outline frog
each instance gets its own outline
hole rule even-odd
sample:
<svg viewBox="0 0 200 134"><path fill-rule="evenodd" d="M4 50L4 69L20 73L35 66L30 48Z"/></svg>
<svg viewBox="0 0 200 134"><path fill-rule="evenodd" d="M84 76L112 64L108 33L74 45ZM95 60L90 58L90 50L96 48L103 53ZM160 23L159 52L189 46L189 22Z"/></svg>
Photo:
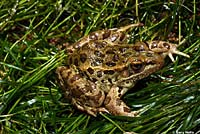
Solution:
<svg viewBox="0 0 200 134"><path fill-rule="evenodd" d="M66 50L68 56L66 61L66 65L57 67L56 71L58 82L63 91L66 98L78 109L91 115L96 117L100 113L108 113L115 116L121 116L136 117L140 113L137 111L133 111L122 99L122 97L126 92L134 87L137 81L142 79L161 69L165 62L165 58L168 57L174 62L173 54L189 57L190 56L178 50L176 44L161 40L139 41L135 43L128 43L130 35L126 32L135 27L143 26L142 22L117 28L106 29L100 30L90 33L71 45L67 46Z"/></svg>

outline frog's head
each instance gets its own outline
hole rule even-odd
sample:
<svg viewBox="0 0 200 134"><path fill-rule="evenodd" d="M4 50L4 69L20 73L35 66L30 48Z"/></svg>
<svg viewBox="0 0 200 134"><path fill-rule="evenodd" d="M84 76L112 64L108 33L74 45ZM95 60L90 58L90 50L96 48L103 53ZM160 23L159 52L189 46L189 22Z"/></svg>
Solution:
<svg viewBox="0 0 200 134"><path fill-rule="evenodd" d="M163 41L150 41L146 42L146 43L151 51L156 52L154 53L159 53L163 55L165 57L168 55L172 61L173 62L175 61L173 57L173 54L181 55L185 57L189 58L190 56L184 53L177 50L177 45L172 43L170 43Z"/></svg>
<svg viewBox="0 0 200 134"><path fill-rule="evenodd" d="M134 78L136 80L141 79L158 70L164 65L164 60L167 55L168 55L173 62L175 61L173 57L173 54L176 54L184 56L189 58L189 55L186 54L177 50L177 45L163 41L150 41L146 42L137 42L133 47L133 48L137 55L133 56L128 58L128 62L127 62L126 66L128 66L128 70L125 70L123 73L126 78L125 78L122 80L132 79Z"/></svg>

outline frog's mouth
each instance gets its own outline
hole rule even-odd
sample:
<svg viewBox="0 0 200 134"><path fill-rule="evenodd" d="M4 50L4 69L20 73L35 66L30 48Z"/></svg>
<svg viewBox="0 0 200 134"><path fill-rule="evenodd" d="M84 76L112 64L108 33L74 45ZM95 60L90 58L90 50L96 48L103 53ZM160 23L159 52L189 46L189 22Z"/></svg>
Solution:
<svg viewBox="0 0 200 134"><path fill-rule="evenodd" d="M117 81L120 82L126 81L132 79L130 80L136 81L146 77L155 72L161 68L163 66L164 62L160 62L159 64L150 64L145 67L144 68L142 71L136 73L129 76L129 77L121 78Z"/></svg>

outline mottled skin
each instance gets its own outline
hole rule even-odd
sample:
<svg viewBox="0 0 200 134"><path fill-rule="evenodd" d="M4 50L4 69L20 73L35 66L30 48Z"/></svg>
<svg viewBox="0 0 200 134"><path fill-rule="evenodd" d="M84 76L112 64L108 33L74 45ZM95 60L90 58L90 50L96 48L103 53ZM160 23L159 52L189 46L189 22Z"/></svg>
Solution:
<svg viewBox="0 0 200 134"><path fill-rule="evenodd" d="M131 111L129 107L120 99L125 93L135 85L136 81L148 76L149 75L158 70L163 66L165 57L168 55L174 61L172 54L177 54L189 57L189 56L181 52L176 49L176 45L163 41L158 41L138 42L134 44L127 44L125 31L130 29L132 27L138 26L142 26L142 24L133 24L117 29L99 30L101 31L94 32L84 37L74 44L67 48L68 55L67 66L58 67L57 71L60 86L65 92L65 96L71 100L72 104L76 106L80 110L84 111L94 116L99 112L106 112L110 113L114 115L129 116L134 117L139 113L135 111Z"/></svg>

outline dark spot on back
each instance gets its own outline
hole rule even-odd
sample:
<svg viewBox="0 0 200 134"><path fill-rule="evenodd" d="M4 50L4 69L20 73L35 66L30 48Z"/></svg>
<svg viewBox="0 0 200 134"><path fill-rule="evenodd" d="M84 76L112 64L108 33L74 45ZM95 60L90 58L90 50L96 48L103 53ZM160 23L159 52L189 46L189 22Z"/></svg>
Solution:
<svg viewBox="0 0 200 134"><path fill-rule="evenodd" d="M92 78L92 82L96 82L98 80L96 78Z"/></svg>
<svg viewBox="0 0 200 134"><path fill-rule="evenodd" d="M78 60L76 57L74 60L74 65L77 66L79 65Z"/></svg>
<svg viewBox="0 0 200 134"><path fill-rule="evenodd" d="M69 59L69 63L71 66L72 62L72 57L70 57Z"/></svg>
<svg viewBox="0 0 200 134"><path fill-rule="evenodd" d="M67 49L67 53L73 53L73 50L71 49Z"/></svg>
<svg viewBox="0 0 200 134"><path fill-rule="evenodd" d="M105 39L109 37L111 33L111 31L110 30L106 30L104 34L103 35L103 39Z"/></svg>
<svg viewBox="0 0 200 134"><path fill-rule="evenodd" d="M122 32L120 36L120 39L118 40L123 41L124 40L126 36L125 33Z"/></svg>
<svg viewBox="0 0 200 134"><path fill-rule="evenodd" d="M84 54L80 54L80 61L83 63L87 60L87 56L84 52Z"/></svg>
<svg viewBox="0 0 200 134"><path fill-rule="evenodd" d="M94 50L94 54L99 57L104 57L105 55L101 53L101 52L96 50L95 52Z"/></svg>
<svg viewBox="0 0 200 134"><path fill-rule="evenodd" d="M104 70L104 72L103 70L104 74L108 74L111 75L115 73L113 70Z"/></svg>
<svg viewBox="0 0 200 134"><path fill-rule="evenodd" d="M93 62L92 61L91 66L95 67L93 66L97 66L99 65L95 62Z"/></svg>
<svg viewBox="0 0 200 134"><path fill-rule="evenodd" d="M93 72L95 71L91 68L88 68L87 71L91 74L95 73Z"/></svg>
<svg viewBox="0 0 200 134"><path fill-rule="evenodd" d="M131 82L129 81L124 82L127 84L128 84Z"/></svg>
<svg viewBox="0 0 200 134"><path fill-rule="evenodd" d="M123 87L119 86L117 87L119 88L118 93L120 93L123 89Z"/></svg>
<svg viewBox="0 0 200 134"><path fill-rule="evenodd" d="M116 53L113 57L113 61L116 62L119 60L119 57Z"/></svg>
<svg viewBox="0 0 200 134"><path fill-rule="evenodd" d="M120 35L116 33L116 34L111 35L111 41L113 42L117 40L119 36Z"/></svg>
<svg viewBox="0 0 200 134"><path fill-rule="evenodd" d="M106 54L115 54L115 50L113 49L108 49L106 52Z"/></svg>
<svg viewBox="0 0 200 134"><path fill-rule="evenodd" d="M139 51L145 51L144 45L142 45L136 46L138 45L134 46L134 50Z"/></svg>
<svg viewBox="0 0 200 134"><path fill-rule="evenodd" d="M84 72L80 71L79 74L81 77L84 77Z"/></svg>
<svg viewBox="0 0 200 134"><path fill-rule="evenodd" d="M112 67L116 65L116 63L115 62L109 61L110 62L106 62L105 64L110 67Z"/></svg>
<svg viewBox="0 0 200 134"><path fill-rule="evenodd" d="M89 80L90 77L86 71L82 71L84 72L82 73L84 77L88 78Z"/></svg>
<svg viewBox="0 0 200 134"><path fill-rule="evenodd" d="M106 44L106 42L99 41L101 42L95 41L95 47L98 48L103 48Z"/></svg>
<svg viewBox="0 0 200 134"><path fill-rule="evenodd" d="M126 52L127 49L129 49L125 47L121 47L120 46L119 51L122 53Z"/></svg>
<svg viewBox="0 0 200 134"><path fill-rule="evenodd" d="M92 33L89 35L89 39L94 40L98 40L98 37L96 33L94 33L96 32Z"/></svg>
<svg viewBox="0 0 200 134"><path fill-rule="evenodd" d="M100 65L103 61L101 58L98 58L94 59L94 60L91 64L91 66L96 66Z"/></svg>
<svg viewBox="0 0 200 134"><path fill-rule="evenodd" d="M100 64L104 61L100 58L98 58L94 60L99 64Z"/></svg>
<svg viewBox="0 0 200 134"><path fill-rule="evenodd" d="M110 78L108 78L108 82L112 83L112 79Z"/></svg>
<svg viewBox="0 0 200 134"><path fill-rule="evenodd" d="M102 77L102 71L97 71L97 77L100 77L98 78Z"/></svg>
<svg viewBox="0 0 200 134"><path fill-rule="evenodd" d="M77 80L81 78L79 74L74 75L70 80L70 83L72 83Z"/></svg>

